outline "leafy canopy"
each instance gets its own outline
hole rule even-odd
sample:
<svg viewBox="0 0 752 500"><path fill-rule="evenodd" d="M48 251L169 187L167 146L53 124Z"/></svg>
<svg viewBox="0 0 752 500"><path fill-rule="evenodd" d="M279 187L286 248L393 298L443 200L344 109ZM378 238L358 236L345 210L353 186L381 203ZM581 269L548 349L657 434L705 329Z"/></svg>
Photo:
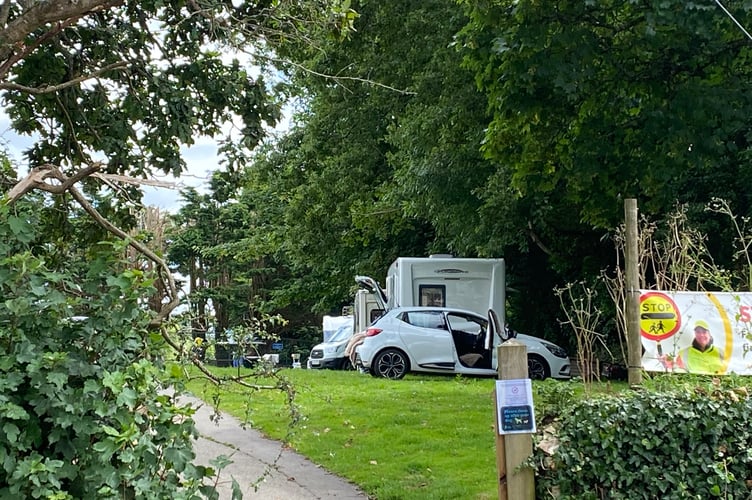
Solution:
<svg viewBox="0 0 752 500"><path fill-rule="evenodd" d="M555 210L598 228L613 228L621 221L622 198L637 198L644 213L668 213L675 201L700 202L732 192L746 213L750 207L745 184L749 177L741 168L749 156L752 100L747 90L752 79L750 41L716 4L672 0L658 2L571 2L545 6L535 1L464 2L472 20L462 38L469 66L476 72L478 85L486 93L493 118L485 134L484 149L486 156L511 168L511 181L522 197L548 199ZM750 4L737 2L731 5L734 16L744 25L752 22Z"/></svg>

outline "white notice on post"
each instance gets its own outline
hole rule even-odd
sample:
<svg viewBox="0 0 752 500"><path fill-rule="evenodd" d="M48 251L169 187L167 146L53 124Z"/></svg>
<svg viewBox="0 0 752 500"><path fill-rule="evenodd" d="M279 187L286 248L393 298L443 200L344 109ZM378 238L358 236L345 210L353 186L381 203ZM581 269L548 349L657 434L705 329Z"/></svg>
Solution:
<svg viewBox="0 0 752 500"><path fill-rule="evenodd" d="M532 391L532 384L530 378L524 379L502 380L496 380L496 392L498 423L499 434L535 433L536 429Z"/></svg>

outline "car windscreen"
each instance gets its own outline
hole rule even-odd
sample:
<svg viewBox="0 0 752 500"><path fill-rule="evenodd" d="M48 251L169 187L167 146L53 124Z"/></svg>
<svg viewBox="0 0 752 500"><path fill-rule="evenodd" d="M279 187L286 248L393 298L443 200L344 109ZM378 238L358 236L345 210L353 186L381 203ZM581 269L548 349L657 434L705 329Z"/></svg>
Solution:
<svg viewBox="0 0 752 500"><path fill-rule="evenodd" d="M328 342L338 342L343 341L349 339L352 335L353 326L348 324L342 326L329 338Z"/></svg>

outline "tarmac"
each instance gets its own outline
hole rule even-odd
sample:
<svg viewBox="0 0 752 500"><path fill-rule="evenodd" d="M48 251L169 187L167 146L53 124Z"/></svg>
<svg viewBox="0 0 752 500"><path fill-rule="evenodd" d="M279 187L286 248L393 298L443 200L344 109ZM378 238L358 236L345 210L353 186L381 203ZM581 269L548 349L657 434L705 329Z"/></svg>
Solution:
<svg viewBox="0 0 752 500"><path fill-rule="evenodd" d="M243 428L238 420L223 412L219 421L212 421L213 409L199 399L181 395L180 401L189 403L197 410L193 417L199 436L194 445L195 463L202 465L210 465L210 461L221 455L228 456L232 463L221 470L217 487L220 500L232 500L232 479L240 485L244 499L285 500L345 499L352 500L368 500L368 496L352 483L331 473L280 443L267 438L257 431L249 427Z"/></svg>

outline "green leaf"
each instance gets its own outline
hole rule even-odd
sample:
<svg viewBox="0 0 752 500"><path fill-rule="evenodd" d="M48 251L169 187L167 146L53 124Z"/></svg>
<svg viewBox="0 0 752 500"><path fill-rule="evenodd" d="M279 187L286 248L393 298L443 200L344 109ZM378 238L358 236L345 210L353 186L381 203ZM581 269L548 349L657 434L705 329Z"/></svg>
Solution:
<svg viewBox="0 0 752 500"><path fill-rule="evenodd" d="M165 451L165 458L172 466L172 467L176 472L181 473L185 470L187 465L193 460L194 456L193 452L189 449L185 448L168 447Z"/></svg>
<svg viewBox="0 0 752 500"><path fill-rule="evenodd" d="M46 377L48 382L53 385L58 389L62 389L62 388L67 386L68 378L67 374L59 372L49 372Z"/></svg>
<svg viewBox="0 0 752 500"><path fill-rule="evenodd" d="M106 425L102 425L102 429L107 435L115 437L119 437L120 436L120 432L114 428L110 426Z"/></svg>
<svg viewBox="0 0 752 500"><path fill-rule="evenodd" d="M12 403L7 402L0 405L0 411L5 418L19 420L26 420L29 416L28 412L20 406Z"/></svg>
<svg viewBox="0 0 752 500"><path fill-rule="evenodd" d="M3 426L3 430L5 437L9 443L13 443L17 441L20 434L20 430L15 424L7 422Z"/></svg>
<svg viewBox="0 0 752 500"><path fill-rule="evenodd" d="M118 447L113 440L107 440L99 441L93 444L92 447L93 450L102 455L102 460L108 460L118 449Z"/></svg>
<svg viewBox="0 0 752 500"><path fill-rule="evenodd" d="M138 393L129 387L123 387L121 391L117 397L117 403L120 405L124 405L130 409L134 409L139 397Z"/></svg>
<svg viewBox="0 0 752 500"><path fill-rule="evenodd" d="M14 216L10 215L7 220L9 226L15 238L22 242L30 242L33 236L33 232L29 226L29 222L23 218L18 216Z"/></svg>
<svg viewBox="0 0 752 500"><path fill-rule="evenodd" d="M232 481L232 500L241 500L243 497L242 489L236 479L233 476Z"/></svg>

